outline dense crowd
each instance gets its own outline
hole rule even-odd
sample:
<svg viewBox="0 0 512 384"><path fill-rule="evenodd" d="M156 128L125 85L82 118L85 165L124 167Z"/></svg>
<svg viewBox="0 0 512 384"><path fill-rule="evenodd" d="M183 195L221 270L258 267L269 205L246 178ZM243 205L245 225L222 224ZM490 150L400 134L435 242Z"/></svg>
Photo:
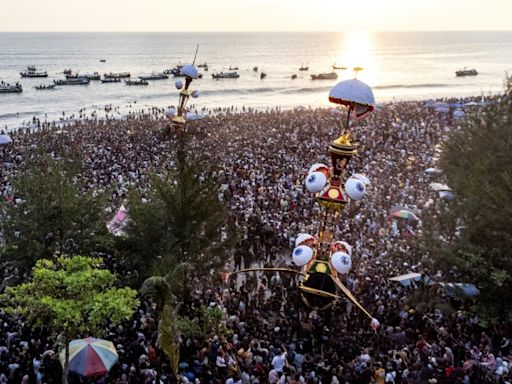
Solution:
<svg viewBox="0 0 512 384"><path fill-rule="evenodd" d="M367 318L348 301L340 300L329 310L322 312L307 309L300 300L297 278L284 273L247 274L223 284L217 279L193 281L194 290L181 309L183 314L193 319L201 305L220 308L225 312L227 332L205 340L192 337L182 339L180 376L174 376L158 347L157 314L149 303L144 302L130 322L108 329L106 338L113 341L119 353L119 360L107 377L96 381L114 383L185 383L260 384L429 383L504 383L509 381L510 329L504 325L491 331L481 328L477 317L463 310L441 312L431 298L447 296L439 286L404 287L388 278L412 271L429 275L433 281L453 281L455 277L437 270L428 253L419 247L418 241L426 222L435 221L439 197L428 186L437 177L424 173L427 168L435 166L436 146L459 122L451 113L437 112L420 102L398 102L380 106L376 112L354 124L354 137L359 141L358 155L350 161L348 173L363 173L372 181L367 195L361 202L351 202L344 211L335 238L349 242L354 248L353 269L343 280L357 298L382 324L377 331L372 329ZM340 135L343 117L338 109L316 109L252 111L237 113L229 109L190 124L191 136L189 148L200 160L214 165L214 176L221 187L219 196L228 206L230 224L243 234L227 270L257 265L286 266L292 264L290 254L298 233L316 234L320 209L303 185L306 173L312 163L329 163L327 149L329 142ZM147 188L150 174L172 168L175 142L160 133L167 125L167 120L155 111L145 110L121 120L88 119L58 127L46 126L34 132L12 134L13 144L1 148L2 172L0 191L3 203L17 203L11 182L15 173L43 142L50 146L66 146L82 153L87 171L82 175L91 189L98 192L110 191L109 201L112 212L124 201L130 188ZM0 382L43 383L59 382L60 368L56 353L58 342L43 329L30 330L22 320L2 313L2 330L0 340ZM397 205L408 208L421 218L416 222L390 217L390 209ZM15 271L4 269L2 278L9 278Z"/></svg>

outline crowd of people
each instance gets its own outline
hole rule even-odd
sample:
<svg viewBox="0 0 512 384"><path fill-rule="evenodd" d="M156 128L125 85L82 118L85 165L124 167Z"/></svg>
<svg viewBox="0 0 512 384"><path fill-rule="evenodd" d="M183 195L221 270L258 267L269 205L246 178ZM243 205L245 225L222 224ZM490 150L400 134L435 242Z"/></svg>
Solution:
<svg viewBox="0 0 512 384"><path fill-rule="evenodd" d="M438 285L404 286L388 278L412 271L428 275L435 282L453 281L454 276L438 270L430 255L418 242L427 221L436 221L438 198L428 185L437 178L423 171L435 165L436 147L450 130L457 128L458 120L450 113L438 112L421 102L406 101L382 105L370 116L353 124L354 138L358 140L358 154L351 161L346 174L363 173L372 181L364 200L350 203L343 213L334 239L347 241L353 248L353 269L343 279L356 298L382 323L378 330L371 329L368 319L348 301L340 300L328 311L309 310L301 301L297 277L283 273L252 273L222 282L214 276L191 282L193 290L180 310L193 321L201 306L223 309L227 332L206 338L182 336L179 376L174 375L158 346L157 313L151 304L144 301L131 321L116 327L110 326L104 336L115 344L120 358L108 375L95 381L109 383L135 383L304 384L387 383L404 384L509 382L510 328L506 325L489 330L480 327L478 318L461 305L456 311L441 311L434 298L450 300ZM291 253L298 233L317 233L320 209L303 185L306 174L312 163L329 163L328 144L340 135L343 117L338 109L308 109L237 112L228 109L190 124L189 150L200 161L213 165L213 176L220 186L219 198L228 205L229 223L242 234L227 271L250 266L291 266ZM32 132L12 133L13 143L0 149L2 175L0 185L2 203L16 204L16 192L11 184L16 173L43 142L50 148L64 145L81 153L87 168L82 175L90 189L98 193L109 191L109 209L114 213L132 188L147 189L151 173L161 173L174 167L174 142L162 134L169 121L155 110L147 109L123 119L87 119L61 126L47 126ZM30 329L23 319L1 312L0 383L54 383L60 381L59 341L50 335L48 329ZM412 210L420 219L414 222L390 216L390 210L396 205ZM16 271L6 265L1 277L10 278ZM95 382L91 379L71 377L70 381Z"/></svg>

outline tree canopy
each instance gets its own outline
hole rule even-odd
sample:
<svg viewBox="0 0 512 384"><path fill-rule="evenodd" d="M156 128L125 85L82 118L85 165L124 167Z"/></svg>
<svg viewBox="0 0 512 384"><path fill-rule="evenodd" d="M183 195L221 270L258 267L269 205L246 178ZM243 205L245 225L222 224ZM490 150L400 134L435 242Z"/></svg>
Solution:
<svg viewBox="0 0 512 384"><path fill-rule="evenodd" d="M440 251L441 258L451 265L456 265L463 276L480 287L481 295L478 306L480 314L484 321L492 322L506 318L512 319L512 302L504 298L504 293L512 290L512 81L508 78L504 94L472 113L461 123L461 127L450 134L444 146L440 164L456 197L449 207L449 213L458 225L457 232L461 233L454 245Z"/></svg>

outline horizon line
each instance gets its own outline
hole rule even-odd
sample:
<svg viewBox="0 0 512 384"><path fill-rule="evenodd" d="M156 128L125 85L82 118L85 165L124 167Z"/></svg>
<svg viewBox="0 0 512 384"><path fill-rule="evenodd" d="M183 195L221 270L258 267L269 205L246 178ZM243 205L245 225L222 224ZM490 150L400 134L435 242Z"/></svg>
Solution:
<svg viewBox="0 0 512 384"><path fill-rule="evenodd" d="M254 30L229 30L189 31L165 31L129 30L97 30L99 31L83 30L70 31L66 30L40 30L36 31L24 30L0 30L0 33L342 33L356 31L365 31L373 33L399 33L434 32L512 32L512 29L497 29L475 30L473 29L449 30L378 30L352 29L353 30L334 31L336 30Z"/></svg>

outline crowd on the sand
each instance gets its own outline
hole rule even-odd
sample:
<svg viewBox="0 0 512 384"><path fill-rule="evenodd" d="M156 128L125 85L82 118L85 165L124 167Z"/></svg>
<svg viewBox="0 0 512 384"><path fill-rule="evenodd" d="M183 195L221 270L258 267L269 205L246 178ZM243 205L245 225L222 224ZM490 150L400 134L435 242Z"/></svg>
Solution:
<svg viewBox="0 0 512 384"><path fill-rule="evenodd" d="M346 241L353 246L353 269L343 280L356 297L381 324L378 330L371 329L369 319L348 301L340 300L331 309L322 312L310 310L300 301L297 277L284 273L247 274L224 283L216 275L191 282L193 290L181 309L182 314L194 318L200 305L219 307L224 311L228 333L215 335L208 339L183 338L181 344L180 375L172 375L168 362L158 347L157 314L150 303L143 301L138 311L131 320L117 327L110 326L105 335L117 348L119 360L106 377L93 379L70 377L70 382L128 383L317 384L395 383L414 384L447 383L505 383L510 381L510 328L505 323L490 330L480 327L478 318L461 305L458 311L442 311L430 302L437 296L453 301L437 286L405 287L387 278L412 271L427 274L434 281L453 281L457 277L439 271L417 241L427 221L435 219L438 198L428 186L435 179L423 171L435 165L435 147L459 122L449 113L436 112L421 102L398 102L384 105L364 119L354 123L354 137L359 141L358 154L350 161L348 173L364 173L372 181L366 197L361 202L351 202L342 214L336 239ZM327 146L340 135L343 117L337 109L305 109L300 110L233 113L229 110L191 124L190 150L203 161L215 165L214 177L221 186L219 196L229 206L229 222L243 234L227 270L256 265L289 266L296 236L303 232L315 234L319 221L319 207L303 185L310 164L322 162L329 164ZM89 120L58 127L51 126L29 133L12 133L13 143L2 148L1 196L4 203L16 204L16 197L11 184L12 176L41 143L58 146L66 145L82 153L88 169L83 175L91 189L100 192L115 187L109 198L112 213L124 200L131 187L147 188L150 173L172 168L174 142L161 134L168 121L158 113L147 109L122 120ZM0 356L0 383L59 383L61 369L57 353L58 342L44 329L29 329L23 320L1 313ZM390 217L390 209L395 205L408 207L421 218L416 222ZM2 270L3 278L9 277L15 270L6 268Z"/></svg>

